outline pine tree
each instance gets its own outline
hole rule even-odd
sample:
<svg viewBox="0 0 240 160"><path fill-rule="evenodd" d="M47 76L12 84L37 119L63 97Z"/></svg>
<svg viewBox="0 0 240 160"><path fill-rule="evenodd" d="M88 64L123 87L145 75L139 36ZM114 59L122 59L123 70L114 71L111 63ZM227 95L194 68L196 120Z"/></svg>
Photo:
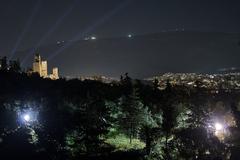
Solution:
<svg viewBox="0 0 240 160"><path fill-rule="evenodd" d="M163 120L162 125L162 129L165 134L165 157L167 160L171 159L170 153L169 149L170 150L168 142L168 140L172 133L172 131L176 123L176 109L175 109L173 104L174 102L174 92L172 92L172 87L168 80L164 93L165 97L164 98L162 110L163 115L162 116Z"/></svg>
<svg viewBox="0 0 240 160"><path fill-rule="evenodd" d="M132 94L128 96L120 98L120 106L122 111L122 115L120 118L120 125L123 131L127 132L127 133L130 139L130 143L132 143L132 139L135 137L136 137L140 130L141 125L143 118L144 106L142 102L141 102L136 89L134 89Z"/></svg>

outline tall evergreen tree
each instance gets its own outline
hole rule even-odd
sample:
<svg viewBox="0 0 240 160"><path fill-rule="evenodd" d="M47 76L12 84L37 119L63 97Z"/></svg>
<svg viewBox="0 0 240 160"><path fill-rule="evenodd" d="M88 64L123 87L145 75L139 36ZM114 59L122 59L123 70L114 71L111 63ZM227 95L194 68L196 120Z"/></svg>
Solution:
<svg viewBox="0 0 240 160"><path fill-rule="evenodd" d="M165 134L165 158L168 160L170 160L171 159L170 150L168 142L169 138L171 135L174 127L176 123L176 109L174 106L174 98L175 96L173 91L172 93L172 87L168 80L166 86L164 93L165 96L162 103L163 103L162 112L163 113L162 116L163 120L162 125L162 129Z"/></svg>
<svg viewBox="0 0 240 160"><path fill-rule="evenodd" d="M122 115L120 119L120 125L122 129L126 131L129 136L130 140L130 143L132 143L132 139L138 135L140 129L141 123L141 122L143 119L144 106L139 97L138 93L136 89L134 89L132 94L128 96L125 96L120 99L120 106L122 111Z"/></svg>

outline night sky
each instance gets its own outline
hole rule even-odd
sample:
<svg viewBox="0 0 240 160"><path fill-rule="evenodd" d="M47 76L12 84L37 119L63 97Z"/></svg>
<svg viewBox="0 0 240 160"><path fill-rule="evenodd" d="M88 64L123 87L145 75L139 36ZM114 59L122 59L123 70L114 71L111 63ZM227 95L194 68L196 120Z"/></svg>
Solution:
<svg viewBox="0 0 240 160"><path fill-rule="evenodd" d="M58 41L69 41L81 39L83 35L86 36L96 36L99 38L110 38L127 36L127 34L140 35L152 33L159 33L164 31L169 32L180 30L202 32L215 32L240 33L240 1L228 0L124 0L35 0L0 0L0 56L5 55L9 57L13 57L16 51L26 50L33 47L38 47L44 45L56 43ZM65 68L64 64L59 64L61 68ZM24 57L17 57L23 60ZM58 53L53 57L58 56ZM69 68L72 66L66 66Z"/></svg>

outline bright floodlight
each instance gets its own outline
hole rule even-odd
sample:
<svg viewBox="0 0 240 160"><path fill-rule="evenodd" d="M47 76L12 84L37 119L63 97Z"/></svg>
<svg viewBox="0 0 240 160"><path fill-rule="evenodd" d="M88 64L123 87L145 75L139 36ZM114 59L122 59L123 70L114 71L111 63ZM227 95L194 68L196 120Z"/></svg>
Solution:
<svg viewBox="0 0 240 160"><path fill-rule="evenodd" d="M215 127L216 131L218 131L223 129L223 125L219 123L215 123Z"/></svg>
<svg viewBox="0 0 240 160"><path fill-rule="evenodd" d="M23 117L26 122L29 122L30 120L30 115L26 114L25 113L24 117Z"/></svg>

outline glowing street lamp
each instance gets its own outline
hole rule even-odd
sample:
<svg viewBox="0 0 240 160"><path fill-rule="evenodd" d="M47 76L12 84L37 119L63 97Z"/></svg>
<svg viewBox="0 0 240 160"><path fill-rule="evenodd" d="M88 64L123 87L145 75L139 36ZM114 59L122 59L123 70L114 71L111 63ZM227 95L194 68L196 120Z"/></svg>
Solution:
<svg viewBox="0 0 240 160"><path fill-rule="evenodd" d="M223 141L224 140L226 135L226 131L224 126L225 125L218 122L217 121L214 125L215 131L215 135L219 140Z"/></svg>
<svg viewBox="0 0 240 160"><path fill-rule="evenodd" d="M23 118L25 122L28 122L32 119L31 118L29 114L25 114L23 117Z"/></svg>
<svg viewBox="0 0 240 160"><path fill-rule="evenodd" d="M216 131L220 131L223 130L223 125L219 123L215 123L215 129Z"/></svg>
<svg viewBox="0 0 240 160"><path fill-rule="evenodd" d="M26 125L32 125L36 123L37 121L37 113L36 113L32 111L25 111L24 113L20 113L19 115L22 123Z"/></svg>
<svg viewBox="0 0 240 160"><path fill-rule="evenodd" d="M19 110L17 110L17 121L19 124L19 126L26 127L30 127L28 126L35 127L39 125L38 117L39 113L38 109L34 108L32 108L28 107L30 108Z"/></svg>

